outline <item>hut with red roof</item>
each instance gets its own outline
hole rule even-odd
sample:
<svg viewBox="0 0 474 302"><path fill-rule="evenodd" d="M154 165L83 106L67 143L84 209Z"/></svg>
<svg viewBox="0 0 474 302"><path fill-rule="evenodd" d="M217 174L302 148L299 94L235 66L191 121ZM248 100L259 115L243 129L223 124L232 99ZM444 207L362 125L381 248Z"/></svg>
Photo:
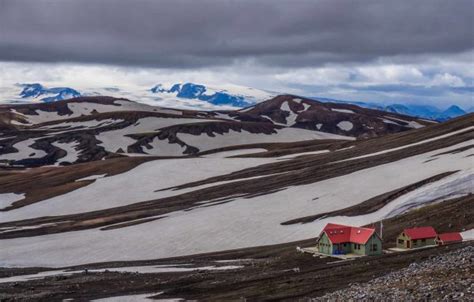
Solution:
<svg viewBox="0 0 474 302"><path fill-rule="evenodd" d="M382 242L375 229L342 225L329 223L325 226L318 239L318 251L321 253L331 255L353 254L362 255L371 255L382 254Z"/></svg>
<svg viewBox="0 0 474 302"><path fill-rule="evenodd" d="M453 232L449 233L443 233L438 235L436 239L436 244L439 245L444 245L449 244L462 242L463 239L460 233L458 232Z"/></svg>
<svg viewBox="0 0 474 302"><path fill-rule="evenodd" d="M406 249L417 248L434 245L436 245L435 241L437 237L437 234L434 228L430 226L424 227L419 227L404 229L402 233L397 237L397 247Z"/></svg>

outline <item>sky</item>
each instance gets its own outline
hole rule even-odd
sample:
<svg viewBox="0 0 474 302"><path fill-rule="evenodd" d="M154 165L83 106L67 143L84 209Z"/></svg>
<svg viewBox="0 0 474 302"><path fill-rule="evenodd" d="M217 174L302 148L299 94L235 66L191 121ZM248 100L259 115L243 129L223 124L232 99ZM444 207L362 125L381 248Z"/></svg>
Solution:
<svg viewBox="0 0 474 302"><path fill-rule="evenodd" d="M430 104L441 107L457 104L465 108L473 107L474 75L474 0L369 1L275 0L199 0L163 0L159 1L143 0L0 0L0 97L16 83L40 82L46 85L68 86L78 88L114 86L129 89L150 87L157 83L192 82L218 86L230 83L278 92L340 99L390 103Z"/></svg>

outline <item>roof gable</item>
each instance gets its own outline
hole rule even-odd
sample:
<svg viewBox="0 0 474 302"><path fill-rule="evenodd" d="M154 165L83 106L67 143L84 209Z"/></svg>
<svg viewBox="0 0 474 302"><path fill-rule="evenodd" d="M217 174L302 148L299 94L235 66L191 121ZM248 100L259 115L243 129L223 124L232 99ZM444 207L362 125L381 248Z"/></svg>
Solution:
<svg viewBox="0 0 474 302"><path fill-rule="evenodd" d="M375 230L370 228L355 227L335 224L328 223L323 231L326 235L333 244L350 242L351 243L361 244L365 244L369 239L375 232Z"/></svg>
<svg viewBox="0 0 474 302"><path fill-rule="evenodd" d="M436 238L437 234L433 227L429 226L427 227L418 227L407 229L404 230L404 232L409 238L413 240L431 238Z"/></svg>
<svg viewBox="0 0 474 302"><path fill-rule="evenodd" d="M450 233L447 233L439 234L439 240L445 242L462 241L463 239L460 233L458 232L454 232Z"/></svg>

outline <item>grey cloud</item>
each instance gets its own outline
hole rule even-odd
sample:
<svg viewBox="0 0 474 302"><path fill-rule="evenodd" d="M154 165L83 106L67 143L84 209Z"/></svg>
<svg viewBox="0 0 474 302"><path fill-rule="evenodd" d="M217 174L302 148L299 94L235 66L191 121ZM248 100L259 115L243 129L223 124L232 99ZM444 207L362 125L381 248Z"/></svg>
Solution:
<svg viewBox="0 0 474 302"><path fill-rule="evenodd" d="M122 0L0 0L0 61L68 61L150 66L173 68L192 68L215 65L226 65L248 59L264 65L279 66L313 66L333 62L360 62L387 56L457 53L474 49L473 23L474 17L474 2L470 0L446 1L312 1L204 0L200 1L168 0L159 1L143 0L126 1Z"/></svg>

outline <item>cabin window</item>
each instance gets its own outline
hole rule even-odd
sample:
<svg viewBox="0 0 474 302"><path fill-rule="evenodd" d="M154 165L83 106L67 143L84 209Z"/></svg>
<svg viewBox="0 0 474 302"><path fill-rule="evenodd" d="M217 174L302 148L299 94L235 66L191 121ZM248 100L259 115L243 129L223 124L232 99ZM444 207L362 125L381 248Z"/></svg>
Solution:
<svg viewBox="0 0 474 302"><path fill-rule="evenodd" d="M426 243L426 239L422 239L421 241L422 243Z"/></svg>
<svg viewBox="0 0 474 302"><path fill-rule="evenodd" d="M377 244L372 244L371 247L371 251L377 251Z"/></svg>
<svg viewBox="0 0 474 302"><path fill-rule="evenodd" d="M398 241L399 244L404 244L404 240L400 239Z"/></svg>
<svg viewBox="0 0 474 302"><path fill-rule="evenodd" d="M346 243L344 243L343 246L346 247Z"/></svg>

